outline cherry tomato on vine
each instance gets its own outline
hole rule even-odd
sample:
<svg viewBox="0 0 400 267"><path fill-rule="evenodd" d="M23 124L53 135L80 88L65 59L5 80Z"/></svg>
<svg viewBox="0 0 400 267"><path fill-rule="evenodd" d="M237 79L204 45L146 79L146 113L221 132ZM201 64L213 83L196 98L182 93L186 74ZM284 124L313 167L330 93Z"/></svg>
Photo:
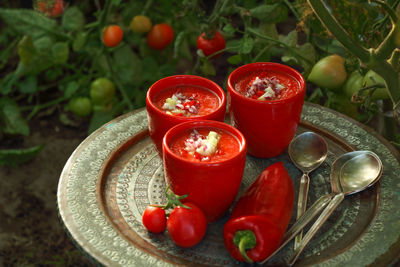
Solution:
<svg viewBox="0 0 400 267"><path fill-rule="evenodd" d="M152 26L151 20L146 16L142 15L138 15L133 17L130 23L130 28L131 28L133 32L140 33L144 33L149 32Z"/></svg>
<svg viewBox="0 0 400 267"><path fill-rule="evenodd" d="M92 107L90 99L88 97L84 97L83 96L79 97L75 97L70 100L68 104L68 109L76 115L81 117L89 115L91 113Z"/></svg>
<svg viewBox="0 0 400 267"><path fill-rule="evenodd" d="M154 233L160 233L164 231L166 227L167 220L165 211L163 208L150 205L148 206L147 206L142 216L142 222L146 229L151 232Z"/></svg>
<svg viewBox="0 0 400 267"><path fill-rule="evenodd" d="M65 7L64 1L62 0L36 0L34 6L35 10L36 10L49 17L53 18L63 14Z"/></svg>
<svg viewBox="0 0 400 267"><path fill-rule="evenodd" d="M347 79L343 87L343 90L346 96L347 96L350 100L354 93L355 93L360 90L363 86L363 77L359 71L357 70L356 70L352 72Z"/></svg>
<svg viewBox="0 0 400 267"><path fill-rule="evenodd" d="M185 203L186 206L190 207L190 209L180 206L175 207L171 212L167 221L167 228L170 235L172 239L178 246L185 247L190 247L195 245L199 243L203 238L206 232L207 224L206 218L202 210L192 203Z"/></svg>
<svg viewBox="0 0 400 267"><path fill-rule="evenodd" d="M90 88L90 97L92 100L93 104L102 106L106 105L111 102L115 94L115 86L113 82L106 78L102 77L98 78L91 83Z"/></svg>
<svg viewBox="0 0 400 267"><path fill-rule="evenodd" d="M369 70L365 75L363 81L363 82L366 87L375 85L376 84L381 84L385 85L385 80L378 74L372 70ZM386 87L384 88L377 88L372 94L372 99L375 100L384 99L388 99L389 97L389 95Z"/></svg>
<svg viewBox="0 0 400 267"><path fill-rule="evenodd" d="M169 24L163 23L161 24L157 24L153 26L148 34L147 38L147 42L150 47L157 50L161 50L167 47L173 40L174 36L174 32L172 28Z"/></svg>
<svg viewBox="0 0 400 267"><path fill-rule="evenodd" d="M198 37L197 42L197 49L198 49L202 50L205 56L208 56L212 54L225 48L226 44L224 37L217 31L214 31L212 38L208 38L206 34L204 32Z"/></svg>
<svg viewBox="0 0 400 267"><path fill-rule="evenodd" d="M103 39L103 43L108 47L114 47L118 45L121 41L123 37L123 32L120 26L116 25L112 25L105 27L103 30L103 36L102 34Z"/></svg>
<svg viewBox="0 0 400 267"><path fill-rule="evenodd" d="M347 73L345 69L344 62L343 58L340 56L335 54L323 58L316 63L313 67L307 79L318 86L329 89L335 90L341 87L346 80L347 76Z"/></svg>

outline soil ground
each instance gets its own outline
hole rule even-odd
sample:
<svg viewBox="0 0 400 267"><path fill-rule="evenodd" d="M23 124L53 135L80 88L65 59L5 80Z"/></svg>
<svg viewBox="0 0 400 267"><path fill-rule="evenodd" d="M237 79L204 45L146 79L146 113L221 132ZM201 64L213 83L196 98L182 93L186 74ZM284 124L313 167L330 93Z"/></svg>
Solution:
<svg viewBox="0 0 400 267"><path fill-rule="evenodd" d="M93 265L74 245L66 234L58 216L56 196L58 183L62 168L73 151L87 135L86 123L82 122L80 128L71 128L61 125L56 115L31 121L31 135L19 141L24 146L28 147L37 145L46 144L44 149L31 161L16 168L0 166L0 266L88 266Z"/></svg>

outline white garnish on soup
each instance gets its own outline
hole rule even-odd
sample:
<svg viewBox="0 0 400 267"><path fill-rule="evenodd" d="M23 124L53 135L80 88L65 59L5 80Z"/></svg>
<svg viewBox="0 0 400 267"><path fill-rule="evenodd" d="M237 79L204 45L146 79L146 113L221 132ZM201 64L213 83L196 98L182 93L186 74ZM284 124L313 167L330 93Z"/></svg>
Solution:
<svg viewBox="0 0 400 267"><path fill-rule="evenodd" d="M245 94L246 97L253 98L253 96L258 96L260 97L255 97L259 100L275 99L280 92L281 90L285 88L285 86L279 82L276 78L272 77L260 78L256 76L250 85ZM261 91L261 96L260 94Z"/></svg>
<svg viewBox="0 0 400 267"><path fill-rule="evenodd" d="M185 150L189 152L189 154L195 155L195 152L201 155L206 157L211 155L215 153L217 151L218 143L220 139L220 135L214 131L210 131L207 137L205 138L196 131L194 130L191 134L189 138L185 141Z"/></svg>
<svg viewBox="0 0 400 267"><path fill-rule="evenodd" d="M181 114L185 116L193 115L198 113L199 105L198 101L196 100L194 95L193 95L189 97L185 96L181 93L176 93L171 96L171 97L166 99L164 105L163 103L162 109L166 110L166 113L170 115L176 115Z"/></svg>

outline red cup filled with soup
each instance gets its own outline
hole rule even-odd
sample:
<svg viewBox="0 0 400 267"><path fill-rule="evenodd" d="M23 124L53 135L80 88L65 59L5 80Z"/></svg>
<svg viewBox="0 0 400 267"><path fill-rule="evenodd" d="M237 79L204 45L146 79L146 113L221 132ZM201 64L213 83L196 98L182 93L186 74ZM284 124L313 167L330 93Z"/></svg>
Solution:
<svg viewBox="0 0 400 267"><path fill-rule="evenodd" d="M182 123L170 129L166 134L163 140L163 159L166 182L175 194L182 195L189 195L183 200L194 203L202 209L209 223L215 221L219 218L226 212L233 202L238 192L242 179L246 158L246 153L247 147L245 138L239 130L227 124L216 121L202 120Z"/></svg>
<svg viewBox="0 0 400 267"><path fill-rule="evenodd" d="M176 75L164 78L153 84L149 89L146 96L146 105L148 117L148 123L150 136L159 153L162 154L162 140L165 134L169 129L178 124L183 122L195 120L211 120L224 121L226 110L226 101L225 94L222 88L211 80L202 77L191 75Z"/></svg>
<svg viewBox="0 0 400 267"><path fill-rule="evenodd" d="M268 158L276 156L282 153L287 147L294 136L300 119L305 96L305 82L303 77L299 72L292 68L283 64L268 62L260 62L244 65L236 69L229 75L227 83L229 110L232 125L241 131L246 139L248 147L248 153L253 156L263 158Z"/></svg>

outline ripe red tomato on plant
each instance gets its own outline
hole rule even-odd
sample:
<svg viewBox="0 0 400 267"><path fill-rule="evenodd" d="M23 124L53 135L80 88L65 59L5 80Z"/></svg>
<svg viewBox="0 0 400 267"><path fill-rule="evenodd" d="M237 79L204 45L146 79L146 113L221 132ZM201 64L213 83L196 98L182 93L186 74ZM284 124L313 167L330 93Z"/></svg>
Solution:
<svg viewBox="0 0 400 267"><path fill-rule="evenodd" d="M203 238L206 232L207 224L206 218L202 210L192 203L183 203L191 209L180 206L175 207L171 212L167 221L167 228L170 235L172 239L178 246L185 247L190 247L195 245L199 243Z"/></svg>
<svg viewBox="0 0 400 267"><path fill-rule="evenodd" d="M151 232L154 233L160 233L164 231L166 227L167 220L165 211L163 208L149 205L150 206L147 206L142 216L142 222L146 229Z"/></svg>
<svg viewBox="0 0 400 267"><path fill-rule="evenodd" d="M197 49L198 49L202 50L205 56L208 56L212 54L225 48L226 44L224 37L218 32L220 31L214 31L212 38L207 37L206 33L203 32L198 38L197 41Z"/></svg>
<svg viewBox="0 0 400 267"><path fill-rule="evenodd" d="M118 45L121 41L123 37L123 32L120 26L116 25L112 25L105 27L103 30L103 43L108 47L114 47Z"/></svg>
<svg viewBox="0 0 400 267"><path fill-rule="evenodd" d="M53 18L63 14L65 7L64 1L62 0L36 0L34 6L35 10L39 11L40 12L49 17Z"/></svg>
<svg viewBox="0 0 400 267"><path fill-rule="evenodd" d="M161 50L168 46L173 40L174 36L174 32L172 28L169 24L165 23L161 23L163 24L157 24L153 26L147 36L147 42L150 47L157 50Z"/></svg>

